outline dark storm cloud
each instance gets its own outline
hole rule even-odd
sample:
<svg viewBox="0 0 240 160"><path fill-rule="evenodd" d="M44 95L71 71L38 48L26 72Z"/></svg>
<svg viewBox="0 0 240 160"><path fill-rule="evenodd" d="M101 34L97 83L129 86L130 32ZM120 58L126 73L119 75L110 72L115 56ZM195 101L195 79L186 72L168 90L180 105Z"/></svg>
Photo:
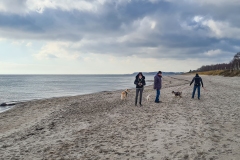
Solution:
<svg viewBox="0 0 240 160"><path fill-rule="evenodd" d="M20 8L18 12L6 11L0 13L0 33L2 37L16 39L36 39L50 41L60 40L71 43L73 47L68 47L68 50L79 51L86 53L109 54L120 56L128 56L135 55L143 57L170 58L180 59L191 58L210 58L220 59L218 54L204 54L212 50L218 50L222 51L221 57L228 58L233 56L225 53L233 53L238 52L237 47L240 43L240 36L230 36L240 32L240 15L239 5L234 5L231 1L226 5L217 5L211 0L212 3L201 3L190 1L157 1L153 3L146 0L133 0L133 1L121 3L117 1L109 1L99 6L99 10L95 11L87 11L74 8L67 10L61 9L60 7L50 8L45 8L42 13L31 10L24 14L20 12L27 8L26 1L21 1L19 5ZM193 20L197 15L200 20ZM222 27L227 27L222 32ZM228 29L231 34L227 34ZM92 0L92 3L96 1Z"/></svg>

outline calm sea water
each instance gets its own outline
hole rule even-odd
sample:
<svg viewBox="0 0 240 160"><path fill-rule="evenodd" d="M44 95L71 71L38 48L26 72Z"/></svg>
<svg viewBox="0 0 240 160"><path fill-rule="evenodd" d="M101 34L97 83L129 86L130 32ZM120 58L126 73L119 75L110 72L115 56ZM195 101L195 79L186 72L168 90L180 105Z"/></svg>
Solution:
<svg viewBox="0 0 240 160"><path fill-rule="evenodd" d="M68 96L80 95L98 92L103 91L110 91L122 89L135 87L133 83L135 78L135 75L0 75L0 103L6 102L9 103L13 102L26 101L35 99L39 99L55 97ZM9 108L5 107L0 107L0 113ZM153 76L146 76L146 80L153 80ZM147 84L151 84L151 82L147 82Z"/></svg>

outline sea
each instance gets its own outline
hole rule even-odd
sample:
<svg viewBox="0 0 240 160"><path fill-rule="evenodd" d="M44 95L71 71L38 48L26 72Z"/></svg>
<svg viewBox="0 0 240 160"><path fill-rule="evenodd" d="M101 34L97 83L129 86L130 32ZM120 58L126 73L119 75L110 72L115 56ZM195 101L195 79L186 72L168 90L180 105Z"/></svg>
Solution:
<svg viewBox="0 0 240 160"><path fill-rule="evenodd" d="M135 87L134 83L135 75L0 75L0 104L5 103L13 103L22 102L39 99L50 98L55 97L70 96L81 95L99 92L104 91L110 91L121 90L129 88L133 88ZM154 75L145 75L147 85L151 85ZM0 107L0 113L6 111L12 107L8 106L6 107Z"/></svg>

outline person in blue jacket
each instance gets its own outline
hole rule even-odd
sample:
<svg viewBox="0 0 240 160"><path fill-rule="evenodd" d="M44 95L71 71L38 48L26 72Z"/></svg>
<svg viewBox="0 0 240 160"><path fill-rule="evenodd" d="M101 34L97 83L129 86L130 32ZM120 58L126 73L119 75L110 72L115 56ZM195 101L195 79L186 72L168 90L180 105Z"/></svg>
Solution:
<svg viewBox="0 0 240 160"><path fill-rule="evenodd" d="M200 88L202 84L202 88L203 86L204 88L202 79L197 73L196 75L192 80L190 84L191 87L191 85L194 81L194 86L192 94L192 99L194 99L195 93L197 88L198 92L198 98L200 101Z"/></svg>

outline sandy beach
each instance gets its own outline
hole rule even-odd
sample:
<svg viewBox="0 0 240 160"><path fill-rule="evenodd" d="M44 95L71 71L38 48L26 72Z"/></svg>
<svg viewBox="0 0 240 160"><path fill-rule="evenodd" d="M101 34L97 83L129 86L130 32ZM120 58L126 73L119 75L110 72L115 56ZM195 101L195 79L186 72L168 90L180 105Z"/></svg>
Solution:
<svg viewBox="0 0 240 160"><path fill-rule="evenodd" d="M120 94L123 90L117 91L109 91L86 95L78 96L54 98L32 101L21 103L12 109L0 114L0 160L10 159L39 160L45 159L48 160L66 159L93 160L128 160L176 160L180 159L191 160L240 160L240 77L202 76L206 90L201 90L201 100L196 99L191 99L192 86L188 86L193 75L183 76L163 77L163 87L161 91L161 100L163 103L158 104L154 103L155 92L150 85L145 88L143 95L143 107L134 107L135 89L131 89L127 101L120 101ZM170 93L173 91L183 91L183 98L176 98ZM151 102L146 102L146 96L151 93Z"/></svg>

